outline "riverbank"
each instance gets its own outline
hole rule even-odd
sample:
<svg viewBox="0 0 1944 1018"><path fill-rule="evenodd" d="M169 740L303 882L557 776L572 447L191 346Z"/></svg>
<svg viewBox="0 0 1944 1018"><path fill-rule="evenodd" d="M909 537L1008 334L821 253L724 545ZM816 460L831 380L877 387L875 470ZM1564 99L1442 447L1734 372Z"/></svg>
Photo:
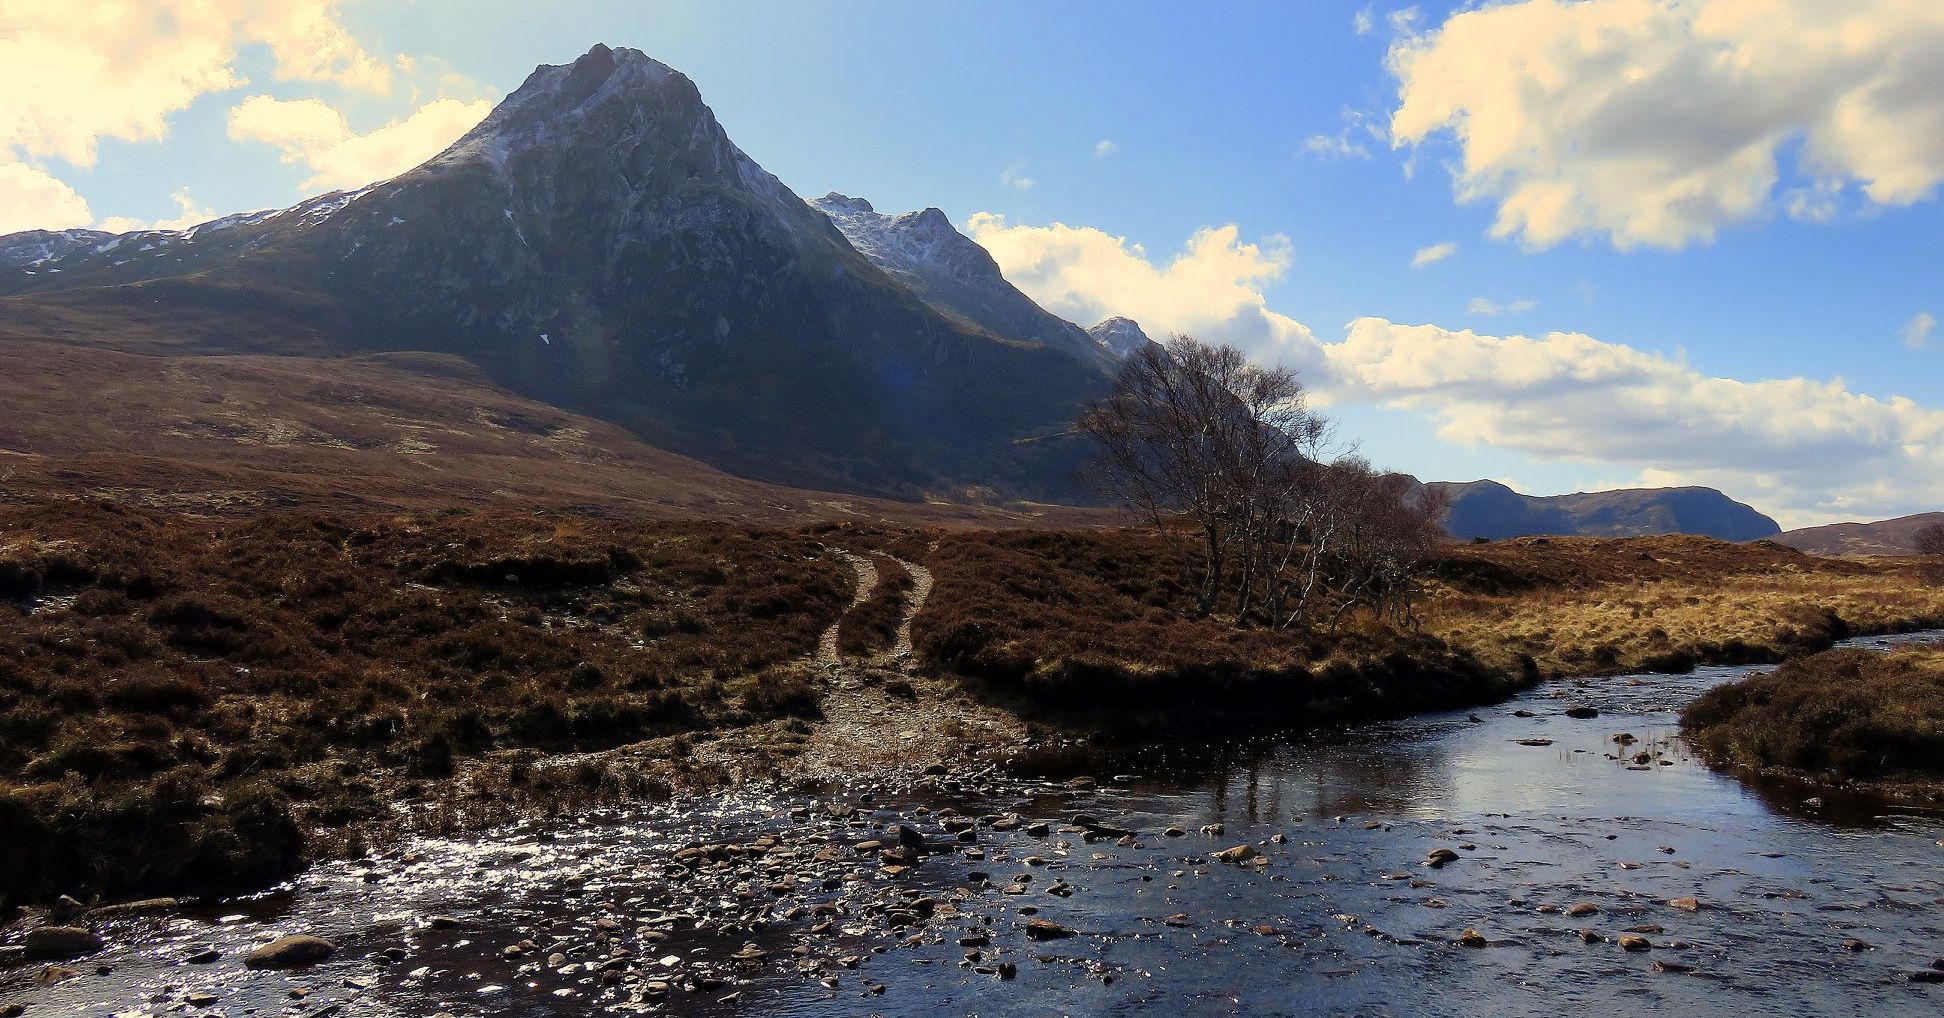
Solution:
<svg viewBox="0 0 1944 1018"><path fill-rule="evenodd" d="M1050 740L931 775L865 771L811 783L752 784L658 804L611 805L444 838L422 838L315 868L264 898L84 917L106 946L50 966L0 967L0 1005L27 1003L27 1014L134 1008L272 1014L299 998L306 1013L803 1015L867 1010L882 1015L1120 1013L1175 1000L1193 1012L1287 1014L1292 1000L1326 1013L1596 1014L1625 1009L1725 1018L1770 1010L1780 985L1809 1013L1908 1013L1935 1006L1944 891L1935 865L1944 812L1759 793L1698 763L1672 734L1678 705L1747 669L1704 668L1677 677L1597 677L1548 684L1493 707L1300 734L1120 745ZM322 937L336 950L309 969L255 969L245 961L257 948L292 933Z"/></svg>
<svg viewBox="0 0 1944 1018"><path fill-rule="evenodd" d="M721 788L963 768L1035 739L1106 730L1176 738L1198 731L1270 730L1389 717L1496 701L1547 676L1618 670L1642 661L1769 660L1851 630L1910 628L1944 617L1944 593L1905 584L1898 564L1824 561L1783 549L1678 539L1530 542L1456 547L1432 570L1420 631L1401 631L1352 614L1338 630L1249 628L1193 616L1180 549L1147 532L944 532L832 526L766 530L724 523L628 524L572 515L455 512L377 519L288 514L215 522L111 505L67 503L0 508L0 818L18 835L0 846L0 903L237 892L271 884L314 860L354 856L401 839Z"/></svg>
<svg viewBox="0 0 1944 1018"><path fill-rule="evenodd" d="M1783 663L1779 668L1711 689L1683 712L1683 735L1712 762L1725 768L1944 802L1944 642L1907 646L1885 655L1853 650L1828 651Z"/></svg>

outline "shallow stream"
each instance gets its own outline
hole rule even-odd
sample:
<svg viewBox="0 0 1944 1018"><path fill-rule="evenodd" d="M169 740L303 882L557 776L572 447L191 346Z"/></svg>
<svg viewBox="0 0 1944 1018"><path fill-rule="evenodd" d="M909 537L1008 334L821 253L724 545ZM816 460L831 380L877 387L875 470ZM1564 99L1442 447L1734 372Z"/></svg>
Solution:
<svg viewBox="0 0 1944 1018"><path fill-rule="evenodd" d="M322 864L276 893L102 925L110 949L73 965L82 974L49 988L32 985L35 967L0 970L0 1003L28 1002L27 1014L436 1015L635 1013L821 1015L1277 1014L1518 1015L1871 1015L1944 1013L1944 985L1910 981L1944 955L1944 812L1779 783L1752 784L1701 766L1678 740L1677 711L1700 691L1750 669L1709 668L1690 673L1549 683L1497 706L1291 738L1164 748L1043 747L1007 765L886 785L727 794L700 804L595 811L566 822L514 826L462 840L422 840L351 863ZM305 972L248 971L241 957L274 933L316 933L340 944L336 957ZM931 842L923 861L903 872L856 846L910 822ZM1074 935L1030 940L1025 909ZM1243 844L1263 856L1236 866L1213 854ZM942 818L984 818L959 842ZM732 845L687 861L674 854L688 845ZM1852 640L1869 648L1944 634ZM1426 857L1443 847L1458 858L1434 869ZM1617 941L1631 932L1649 946L1628 952ZM208 947L222 957L199 965L186 959Z"/></svg>

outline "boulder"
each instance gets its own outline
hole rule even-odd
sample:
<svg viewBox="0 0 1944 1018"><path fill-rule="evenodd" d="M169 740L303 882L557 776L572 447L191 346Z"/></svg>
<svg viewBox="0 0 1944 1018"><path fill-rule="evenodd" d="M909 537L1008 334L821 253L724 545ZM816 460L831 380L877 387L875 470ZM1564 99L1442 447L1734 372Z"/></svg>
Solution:
<svg viewBox="0 0 1944 1018"><path fill-rule="evenodd" d="M305 967L326 960L338 951L336 945L319 937L298 934L281 937L249 953L245 959L246 966L253 969L284 969Z"/></svg>
<svg viewBox="0 0 1944 1018"><path fill-rule="evenodd" d="M1026 936L1033 940L1051 940L1068 938L1076 935L1076 931L1053 922L1042 919L1035 918L1028 921L1025 927Z"/></svg>
<svg viewBox="0 0 1944 1018"><path fill-rule="evenodd" d="M29 932L23 943L27 957L39 960L68 959L95 953L103 949L104 943L97 935L85 928L68 926L44 926Z"/></svg>

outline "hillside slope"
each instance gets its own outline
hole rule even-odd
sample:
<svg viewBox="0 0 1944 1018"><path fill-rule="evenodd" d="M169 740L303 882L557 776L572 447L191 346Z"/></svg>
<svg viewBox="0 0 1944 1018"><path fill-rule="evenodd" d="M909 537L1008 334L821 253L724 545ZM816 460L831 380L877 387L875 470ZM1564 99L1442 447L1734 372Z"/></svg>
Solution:
<svg viewBox="0 0 1944 1018"><path fill-rule="evenodd" d="M757 480L889 496L967 498L1073 496L1074 444L1061 440L1080 406L1107 385L1107 370L1087 346L1060 350L1030 337L1005 336L937 312L859 253L831 223L733 145L688 78L638 52L597 46L570 65L542 66L461 141L414 170L362 190L315 198L288 209L232 217L180 232L152 231L115 237L32 234L0 239L0 338L173 356L274 354L327 358L410 351L458 356L508 392L619 426L649 443Z"/></svg>
<svg viewBox="0 0 1944 1018"><path fill-rule="evenodd" d="M1689 534L1729 541L1745 541L1774 536L1781 530L1772 519L1714 489L1697 487L1616 490L1555 496L1527 496L1492 480L1467 482L1433 482L1427 486L1445 493L1452 502L1445 526L1455 537L1496 539L1541 535L1613 537Z"/></svg>
<svg viewBox="0 0 1944 1018"><path fill-rule="evenodd" d="M1843 523L1788 531L1774 538L1779 542L1813 554L1832 556L1907 555L1916 553L1915 537L1919 529L1932 524L1944 524L1944 512L1930 512L1870 523Z"/></svg>

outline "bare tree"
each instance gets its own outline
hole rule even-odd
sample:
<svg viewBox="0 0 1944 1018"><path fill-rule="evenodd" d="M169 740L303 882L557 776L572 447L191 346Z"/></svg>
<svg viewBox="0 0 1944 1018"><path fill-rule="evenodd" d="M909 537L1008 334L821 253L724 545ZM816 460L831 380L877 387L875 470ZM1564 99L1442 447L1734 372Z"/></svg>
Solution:
<svg viewBox="0 0 1944 1018"><path fill-rule="evenodd" d="M1199 593L1200 612L1211 614L1227 586L1227 567L1235 560L1238 615L1246 613L1266 580L1262 566L1287 506L1304 479L1302 447L1327 429L1309 409L1298 376L1287 368L1257 366L1236 348L1175 336L1164 345L1144 347L1128 358L1111 392L1081 415L1080 429L1098 442L1103 452L1095 473L1103 489L1163 527L1174 521L1187 521L1199 535L1204 561Z"/></svg>
<svg viewBox="0 0 1944 1018"><path fill-rule="evenodd" d="M1413 625L1417 583L1425 558L1447 538L1440 524L1449 507L1439 494L1402 475L1380 473L1362 459L1337 451L1330 422L1311 410L1294 371L1253 365L1239 350L1176 336L1163 347L1149 347L1129 357L1111 393L1085 412L1079 424L1103 449L1094 474L1101 486L1168 532L1185 521L1198 536L1203 560L1197 603L1203 616L1231 606L1238 625L1253 618L1279 627L1301 627L1316 620L1315 603L1327 591L1332 629L1355 608L1364 605L1389 624Z"/></svg>
<svg viewBox="0 0 1944 1018"><path fill-rule="evenodd" d="M1937 522L1921 527L1914 536L1914 545L1917 553L1929 560L1924 572L1930 581L1944 586L1944 522Z"/></svg>

